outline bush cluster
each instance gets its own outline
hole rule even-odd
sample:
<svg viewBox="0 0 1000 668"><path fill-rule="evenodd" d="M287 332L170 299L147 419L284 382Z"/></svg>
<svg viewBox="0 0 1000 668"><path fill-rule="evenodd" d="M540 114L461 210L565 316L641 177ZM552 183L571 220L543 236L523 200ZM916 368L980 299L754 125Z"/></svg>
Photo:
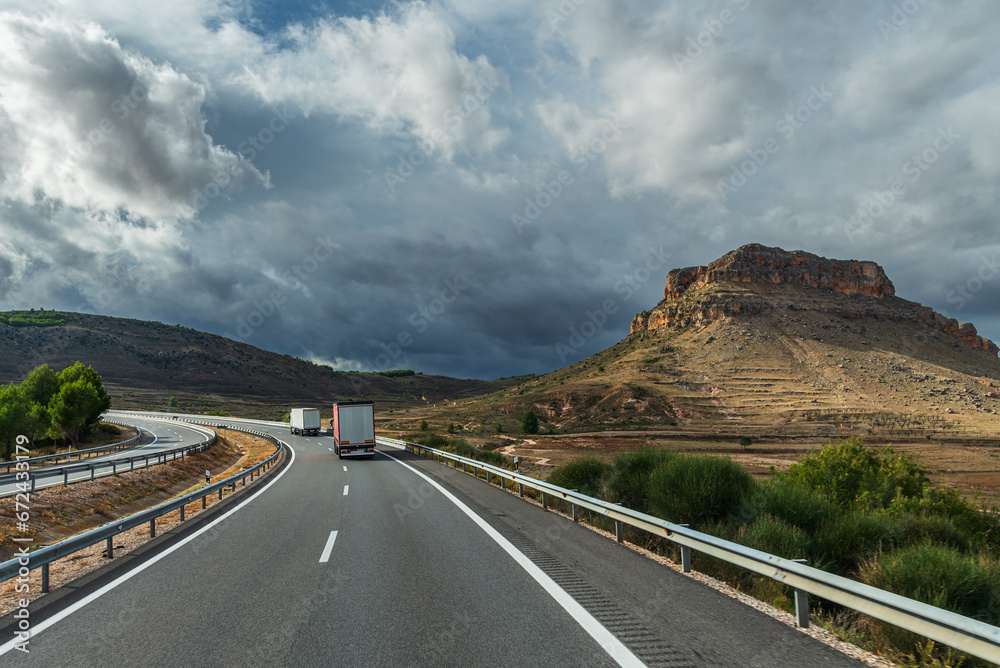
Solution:
<svg viewBox="0 0 1000 668"><path fill-rule="evenodd" d="M809 565L993 624L1000 624L1000 562L995 555L1000 548L1000 514L963 499L959 490L932 484L925 470L906 455L889 448L873 449L854 438L827 443L772 479L756 482L743 468L728 458L690 455L649 448L620 454L612 464L595 457L586 457L557 468L548 479L552 483L678 523L782 557L807 560ZM771 580L703 555L697 567L778 605L791 606L790 590ZM902 657L923 654L926 646L920 637L880 623L870 624L870 642Z"/></svg>
<svg viewBox="0 0 1000 668"><path fill-rule="evenodd" d="M417 440L418 444L433 448L500 467L507 467L509 462L508 458L497 451L475 447L463 438L447 438L434 434Z"/></svg>

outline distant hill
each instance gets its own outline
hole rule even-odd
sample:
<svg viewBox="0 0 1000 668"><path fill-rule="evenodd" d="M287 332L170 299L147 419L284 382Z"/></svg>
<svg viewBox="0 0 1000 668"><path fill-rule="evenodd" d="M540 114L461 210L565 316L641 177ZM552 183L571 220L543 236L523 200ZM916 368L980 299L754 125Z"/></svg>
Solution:
<svg viewBox="0 0 1000 668"><path fill-rule="evenodd" d="M0 382L20 382L35 366L46 363L57 371L79 360L101 373L116 408L166 408L169 395L178 397L178 409L204 411L224 409L240 410L245 414L275 413L294 404L327 407L335 400L371 399L386 407L423 405L475 395L516 384L517 380L481 381L418 374L390 375L343 372L189 328L123 318L45 311L0 313Z"/></svg>
<svg viewBox="0 0 1000 668"><path fill-rule="evenodd" d="M830 260L812 254L752 244L739 248L707 266L675 269L668 276L663 302L635 317L629 335L617 345L569 367L527 381L516 387L464 401L459 407L467 421L488 423L521 413L530 407L551 427L580 431L591 429L649 429L701 435L810 436L854 434L888 436L944 436L995 437L1000 429L1000 364L995 343L980 337L972 325L958 323L918 304L895 296L895 288L881 267L872 262Z"/></svg>

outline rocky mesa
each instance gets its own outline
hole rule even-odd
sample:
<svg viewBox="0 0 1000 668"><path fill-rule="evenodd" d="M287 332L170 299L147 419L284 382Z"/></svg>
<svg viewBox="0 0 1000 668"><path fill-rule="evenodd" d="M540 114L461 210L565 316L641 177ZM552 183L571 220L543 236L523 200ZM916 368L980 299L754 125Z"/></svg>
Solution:
<svg viewBox="0 0 1000 668"><path fill-rule="evenodd" d="M851 319L870 318L881 321L912 321L925 328L950 335L991 356L996 356L1000 350L995 343L978 335L976 328L970 323L959 323L919 304L895 297L895 288L881 266L870 261L828 259L801 250L791 251L749 243L704 266L675 269L669 272L662 302L651 310L640 313L632 320L631 333L684 328L692 325L703 326L720 319L786 311L815 310Z"/></svg>

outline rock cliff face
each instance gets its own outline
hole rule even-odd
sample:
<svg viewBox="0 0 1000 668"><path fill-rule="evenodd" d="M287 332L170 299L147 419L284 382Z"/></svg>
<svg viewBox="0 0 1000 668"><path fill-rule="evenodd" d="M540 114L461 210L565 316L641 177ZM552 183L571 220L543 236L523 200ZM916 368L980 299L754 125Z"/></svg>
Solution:
<svg viewBox="0 0 1000 668"><path fill-rule="evenodd" d="M653 309L639 314L632 321L631 332L703 325L722 318L770 313L780 310L818 310L828 314L854 319L862 317L893 321L908 320L953 336L981 351L996 356L1000 348L990 340L980 337L973 325L945 317L924 306L895 297L894 286L880 266L871 261L833 260L802 251L788 251L750 243L705 266L676 269L669 272L662 302Z"/></svg>
<svg viewBox="0 0 1000 668"><path fill-rule="evenodd" d="M801 251L787 251L758 244L747 244L706 266L676 269L669 272L663 299L675 300L690 289L697 289L711 283L722 282L747 283L795 284L835 290L844 294L876 297L895 296L894 287L880 266L870 261L848 261L832 260Z"/></svg>

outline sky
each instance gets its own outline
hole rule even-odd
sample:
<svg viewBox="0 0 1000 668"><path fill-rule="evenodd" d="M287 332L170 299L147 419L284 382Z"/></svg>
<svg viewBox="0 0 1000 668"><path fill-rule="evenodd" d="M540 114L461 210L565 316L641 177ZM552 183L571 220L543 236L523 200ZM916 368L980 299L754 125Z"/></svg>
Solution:
<svg viewBox="0 0 1000 668"><path fill-rule="evenodd" d="M632 316L659 303L669 269L704 264L751 241L835 258L873 260L885 268L900 297L918 301L1000 340L1000 228L996 221L1000 174L1000 15L988 0L679 0L671 3L634 0L436 0L429 2L186 0L152 3L118 0L0 0L0 309L58 309L180 324L346 370L376 371L398 368L462 377L490 378L552 371L606 348L626 336Z"/></svg>

